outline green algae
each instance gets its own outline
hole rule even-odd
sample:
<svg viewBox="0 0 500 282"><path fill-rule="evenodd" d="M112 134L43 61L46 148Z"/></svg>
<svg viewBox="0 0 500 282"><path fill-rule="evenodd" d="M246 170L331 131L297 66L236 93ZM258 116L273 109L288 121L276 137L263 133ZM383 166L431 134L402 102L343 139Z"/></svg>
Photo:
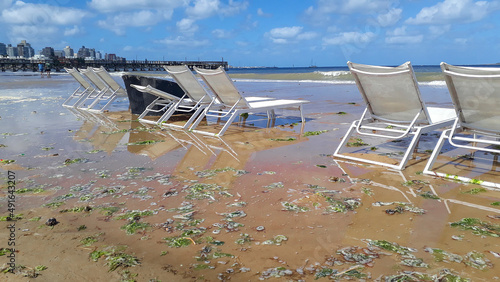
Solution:
<svg viewBox="0 0 500 282"><path fill-rule="evenodd" d="M313 136L320 135L324 133L328 132L328 130L322 130L320 131L308 131L303 134L304 137Z"/></svg>
<svg viewBox="0 0 500 282"><path fill-rule="evenodd" d="M282 210L288 211L292 211L297 213L302 212L306 212L310 209L306 207L297 206L299 205L287 202L281 202L281 205L285 208Z"/></svg>
<svg viewBox="0 0 500 282"><path fill-rule="evenodd" d="M483 236L500 237L500 225L494 224L475 218L464 218L459 221L451 223L450 224L451 227L455 227L459 228L463 230L468 230L472 231L472 233L476 235Z"/></svg>
<svg viewBox="0 0 500 282"><path fill-rule="evenodd" d="M127 224L121 227L122 230L126 230L125 231L128 235L132 235L136 233L140 230L143 231L148 229L152 226L149 223L133 221L132 221Z"/></svg>

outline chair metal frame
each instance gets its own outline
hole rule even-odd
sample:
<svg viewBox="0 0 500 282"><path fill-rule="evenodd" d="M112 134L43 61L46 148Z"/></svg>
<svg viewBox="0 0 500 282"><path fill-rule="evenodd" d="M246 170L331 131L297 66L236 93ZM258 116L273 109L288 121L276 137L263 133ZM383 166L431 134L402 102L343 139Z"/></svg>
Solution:
<svg viewBox="0 0 500 282"><path fill-rule="evenodd" d="M74 108L78 106L87 96L92 94L96 90L94 86L85 79L79 71L75 68L69 69L71 68L64 68L67 72L69 74L79 83L79 87L63 102L62 106L69 108ZM71 100L75 99L76 97L77 101L71 104L70 103Z"/></svg>
<svg viewBox="0 0 500 282"><path fill-rule="evenodd" d="M472 183L494 188L500 188L500 183L478 180L463 176L446 174L432 169L443 146L446 140L453 147L486 152L500 154L500 149L477 146L479 144L491 145L500 147L500 130L493 128L485 128L483 124L478 126L469 121L464 113L463 104L458 94L458 91L456 86L460 79L476 80L478 85L482 84L486 88L476 87L479 91L487 89L490 94L495 95L500 95L500 89L492 89L492 83L489 81L496 81L500 87L500 68L488 68L458 67L441 62L441 68L455 108L457 116L451 129L443 131L437 144L423 171L424 174L437 176L457 180L468 183ZM482 101L485 103L492 103L487 97L474 99L477 101ZM462 133L473 133L472 137L458 136ZM467 93L467 97L471 97L472 93ZM467 145L456 142L467 142ZM500 123L500 119L496 122Z"/></svg>
<svg viewBox="0 0 500 282"><path fill-rule="evenodd" d="M305 120L302 109L303 104L310 102L306 100L294 100L274 99L250 97L251 99L243 97L222 67L215 70L207 70L194 67L195 71L200 75L202 79L216 97L204 110L189 129L191 131L207 135L218 136L222 136L226 131L234 120L242 114L263 111L267 112L268 121L276 117L274 110L281 108L299 108L302 123L304 124ZM205 117L216 117L220 119L228 117L221 130L217 133L209 132L195 129ZM223 90L220 89L218 83L210 79L217 76L222 79L223 86ZM237 97L235 102L227 100L233 100Z"/></svg>
<svg viewBox="0 0 500 282"><path fill-rule="evenodd" d="M118 95L126 95L126 90L117 83L106 70L104 67L94 68L89 67L85 70L80 70L99 90L97 94L88 95L81 105L85 105L86 101L91 101L87 107L79 106L80 109L83 109L96 112L102 112L116 99ZM99 108L94 108L104 100L105 104Z"/></svg>
<svg viewBox="0 0 500 282"><path fill-rule="evenodd" d="M436 108L427 107L421 97L417 81L410 62L407 62L397 67L385 67L355 64L348 61L349 68L354 78L360 92L366 104L366 107L360 119L353 122L334 153L334 157L342 158L357 161L384 166L399 170L403 170L411 158L414 151L422 134L433 131L437 129L449 126L453 123L454 112L452 109ZM408 114L406 120L397 120L388 118L381 115L377 115L372 106L370 94L370 89L362 83L360 76L381 78L379 77L389 78L393 77L396 79L406 76L405 78L412 81L406 90L410 89L412 93L394 93L394 95L415 95L414 106L419 105L420 109L414 108L414 115ZM346 146L351 136L355 132L360 135L396 140L408 137L413 136L407 149L404 153L401 161L396 165L353 156L340 153L341 149ZM398 89L393 85L387 84L387 89L393 88ZM401 110L394 108L394 112ZM366 117L369 112L370 117Z"/></svg>

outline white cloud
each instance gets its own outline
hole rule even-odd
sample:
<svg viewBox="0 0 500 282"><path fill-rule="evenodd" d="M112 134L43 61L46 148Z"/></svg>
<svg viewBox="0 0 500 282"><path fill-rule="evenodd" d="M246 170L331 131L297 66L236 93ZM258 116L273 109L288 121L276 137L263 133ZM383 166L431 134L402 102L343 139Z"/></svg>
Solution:
<svg viewBox="0 0 500 282"><path fill-rule="evenodd" d="M155 25L164 19L160 14L147 10L141 10L136 12L130 13L119 13L113 16L109 16L106 20L100 20L97 22L100 27L106 29L110 30L114 32L118 35L122 35L125 34L125 29L128 27L139 27Z"/></svg>
<svg viewBox="0 0 500 282"><path fill-rule="evenodd" d="M486 17L490 13L500 8L499 2L495 1L490 2L484 1L479 1L475 2L471 0L446 0L433 6L424 8L413 18L409 18L406 22L410 24L445 24L455 22L473 22L478 21Z"/></svg>
<svg viewBox="0 0 500 282"><path fill-rule="evenodd" d="M292 26L294 27L289 27L275 28L266 33L265 32L265 36L270 38L274 43L280 44L284 44L297 41L304 40L309 40L317 37L317 33L313 32L302 32L303 27L299 26Z"/></svg>
<svg viewBox="0 0 500 282"><path fill-rule="evenodd" d="M468 44L468 39L464 38L457 38L453 41L458 44L465 45L467 42Z"/></svg>
<svg viewBox="0 0 500 282"><path fill-rule="evenodd" d="M79 29L81 28L77 25L75 25L71 28L66 28L64 32L64 36L73 36L79 34L83 32L83 29Z"/></svg>
<svg viewBox="0 0 500 282"><path fill-rule="evenodd" d="M181 37L183 36L179 36L175 38L167 38L160 40L154 41L157 43L166 44L164 45L175 47L190 47L188 48L196 47L200 47L207 46L211 43L207 40L198 40L189 38Z"/></svg>
<svg viewBox="0 0 500 282"><path fill-rule="evenodd" d="M59 28L52 26L44 26L22 25L16 25L11 27L11 29L9 33L9 37L11 42L19 42L28 38L30 43L41 44L49 44L53 43L51 39L52 38L60 33Z"/></svg>
<svg viewBox="0 0 500 282"><path fill-rule="evenodd" d="M310 40L315 38L319 35L315 32L306 32L302 33L298 35L297 34L297 39L300 40Z"/></svg>
<svg viewBox="0 0 500 282"><path fill-rule="evenodd" d="M231 37L231 32L221 29L216 29L212 31L212 34L214 37L222 39Z"/></svg>
<svg viewBox="0 0 500 282"><path fill-rule="evenodd" d="M395 28L395 29L391 31L387 31L387 35L390 36L402 36L407 34L406 30L407 26L400 26L402 27Z"/></svg>
<svg viewBox="0 0 500 282"><path fill-rule="evenodd" d="M92 0L88 5L99 12L107 13L111 12L134 11L138 9L146 9L167 10L171 11L177 7L186 6L189 1L187 0L118 0Z"/></svg>
<svg viewBox="0 0 500 282"><path fill-rule="evenodd" d="M395 24L401 19L402 9L398 9L394 8L390 10L387 13L378 15L377 18L378 23L383 27L390 26Z"/></svg>
<svg viewBox="0 0 500 282"><path fill-rule="evenodd" d="M1 21L8 24L23 25L69 25L80 24L83 18L84 18L90 15L85 11L77 9L46 5L47 4L29 4L21 1L17 1L14 6L1 12Z"/></svg>
<svg viewBox="0 0 500 282"><path fill-rule="evenodd" d="M268 13L266 13L260 8L258 8L257 13L258 16L263 17L272 17L272 14Z"/></svg>
<svg viewBox="0 0 500 282"><path fill-rule="evenodd" d="M295 26L291 27L276 28L272 29L269 33L271 37L278 38L291 38L295 37L302 31L303 27Z"/></svg>
<svg viewBox="0 0 500 282"><path fill-rule="evenodd" d="M0 0L0 10L3 10L11 7L12 3L12 0Z"/></svg>
<svg viewBox="0 0 500 282"><path fill-rule="evenodd" d="M421 43L423 40L423 35L417 35L413 36L399 36L387 37L385 40L386 43L391 44L412 44Z"/></svg>
<svg viewBox="0 0 500 282"><path fill-rule="evenodd" d="M226 16L233 16L246 9L249 5L247 1L236 1L230 0L227 5L223 3L219 0L195 0L193 6L189 6L186 10L186 14L191 18L196 19L204 19L215 15Z"/></svg>
<svg viewBox="0 0 500 282"><path fill-rule="evenodd" d="M388 9L394 1L390 0L348 0L346 1L340 1L342 4L341 9L344 13L365 12L379 12L383 10Z"/></svg>
<svg viewBox="0 0 500 282"><path fill-rule="evenodd" d="M193 19L185 18L176 23L177 28L178 28L181 33L193 33L197 31L199 27L196 25L194 20Z"/></svg>
<svg viewBox="0 0 500 282"><path fill-rule="evenodd" d="M389 10L392 5L398 1L394 0L353 0L339 1L323 0L319 0L316 8L311 6L305 11L306 15L330 14L335 13L341 14L362 13L370 13L374 12L377 13Z"/></svg>
<svg viewBox="0 0 500 282"><path fill-rule="evenodd" d="M366 44L374 40L375 36L375 34L371 32L362 33L358 32L345 32L335 35L337 36L323 38L323 44L326 45L333 45L354 44Z"/></svg>
<svg viewBox="0 0 500 282"><path fill-rule="evenodd" d="M434 26L429 26L429 31L432 37L435 38L440 36L444 34L450 30L451 29L451 25L449 23L448 25Z"/></svg>
<svg viewBox="0 0 500 282"><path fill-rule="evenodd" d="M423 41L424 36L420 34L418 35L408 34L407 30L407 26L403 26L398 28L397 28L392 31L387 31L385 41L388 44L412 44L419 43Z"/></svg>

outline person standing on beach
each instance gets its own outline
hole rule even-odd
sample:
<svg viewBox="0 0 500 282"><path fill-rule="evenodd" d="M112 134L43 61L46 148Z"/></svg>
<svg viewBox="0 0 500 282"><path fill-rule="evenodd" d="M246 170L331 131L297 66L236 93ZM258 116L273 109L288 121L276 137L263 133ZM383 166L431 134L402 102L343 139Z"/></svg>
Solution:
<svg viewBox="0 0 500 282"><path fill-rule="evenodd" d="M42 78L44 75L44 65L41 63L40 64L39 62L38 67L39 70Z"/></svg>
<svg viewBox="0 0 500 282"><path fill-rule="evenodd" d="M45 65L45 69L47 74L47 77L50 78L50 63L46 63Z"/></svg>

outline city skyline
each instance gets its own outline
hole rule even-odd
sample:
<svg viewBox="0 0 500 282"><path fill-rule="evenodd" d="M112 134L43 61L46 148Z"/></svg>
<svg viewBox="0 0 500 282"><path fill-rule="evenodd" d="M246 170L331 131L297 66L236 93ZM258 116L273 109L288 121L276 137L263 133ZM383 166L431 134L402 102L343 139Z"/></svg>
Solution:
<svg viewBox="0 0 500 282"><path fill-rule="evenodd" d="M115 53L104 53L94 48L89 48L84 46L80 47L75 53L75 49L68 45L61 49L57 49L51 46L46 46L35 52L28 40L21 40L21 42L17 44L8 43L0 42L0 57L5 56L13 58L36 58L39 56L43 58L63 57L68 58L85 58L102 59L109 56L113 59L120 58L122 57L117 57ZM28 48L29 51L20 51L20 46L24 46L24 48ZM10 51L9 48L13 48Z"/></svg>
<svg viewBox="0 0 500 282"><path fill-rule="evenodd" d="M18 42L23 39L28 40L34 46L90 46L103 52L113 52L127 59L150 60L225 60L236 66L343 66L347 60L368 64L397 65L409 60L416 65L435 65L445 61L455 64L486 64L499 62L496 52L500 46L500 39L496 31L500 25L500 1L446 0L441 1L353 0L340 1L332 0L318 0L312 1L284 0L269 1L259 0L144 0L138 1L124 0L119 2L107 0L71 1L22 1L2 0L0 4L0 21L4 27L0 32L0 42Z"/></svg>

